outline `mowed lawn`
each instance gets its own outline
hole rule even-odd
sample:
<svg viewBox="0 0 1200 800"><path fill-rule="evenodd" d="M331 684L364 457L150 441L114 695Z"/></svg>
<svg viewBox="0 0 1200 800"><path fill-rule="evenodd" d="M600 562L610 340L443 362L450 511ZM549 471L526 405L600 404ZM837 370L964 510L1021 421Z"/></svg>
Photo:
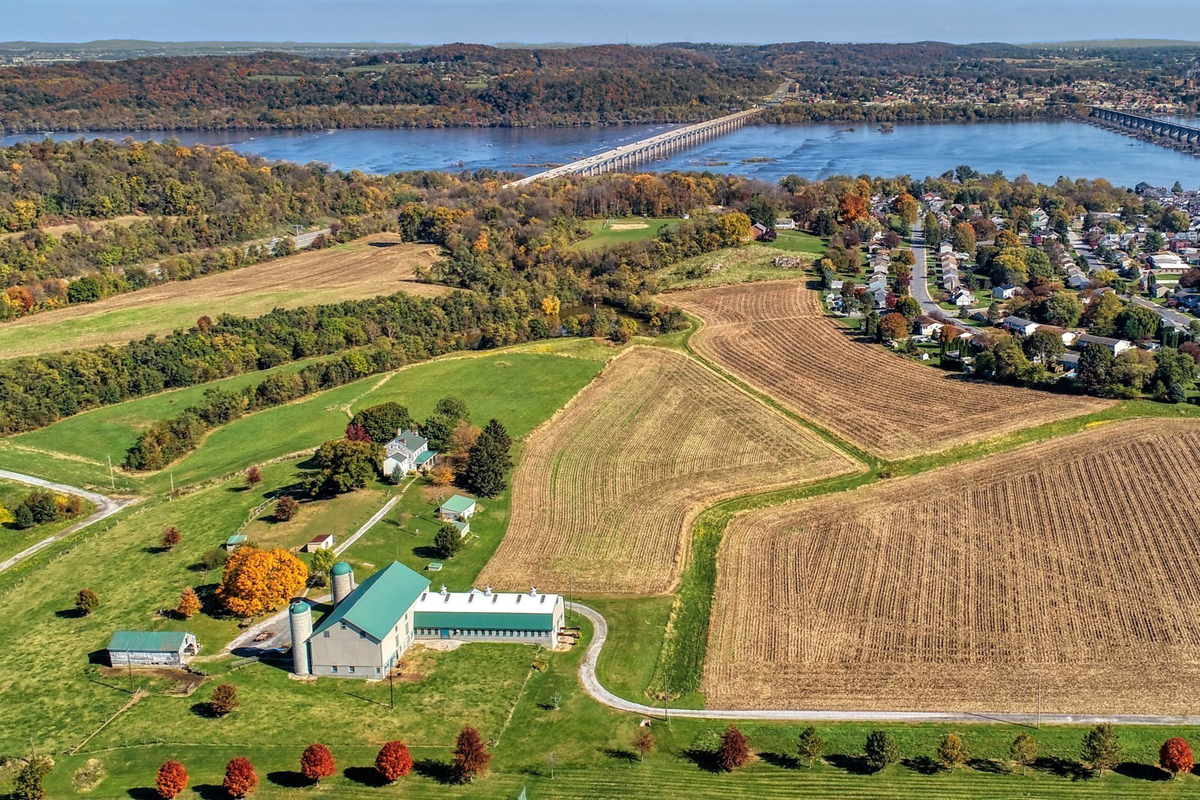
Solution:
<svg viewBox="0 0 1200 800"><path fill-rule="evenodd" d="M724 722L677 719L652 722L655 750L640 762L631 744L641 717L606 709L582 693L576 678L583 647L551 655L544 673L526 669L535 652L523 646L472 644L442 655L417 654L411 665L412 683L395 683L395 710L390 707L388 684L325 680L307 686L263 664L215 677L237 684L244 705L222 721L196 716L191 707L205 698L211 683L191 698L147 697L109 725L79 755L58 755L48 782L51 797L70 795L70 775L91 756L100 759L109 775L92 796L117 797L153 786L154 770L169 757L183 761L192 779L184 798L218 797L224 764L235 756L248 756L255 765L261 782L255 797L284 798L319 794L332 797L515 798L524 787L531 798L606 800L613 797L709 798L884 797L980 798L1185 797L1195 793L1198 779L1187 775L1175 782L1153 767L1161 741L1178 734L1196 740L1196 728L1119 727L1127 763L1101 778L1083 779L1072 773L1084 728L1048 726L1040 730L998 724L924 725L821 724L827 761L810 769L795 757L799 723L749 723L740 726L748 736L752 759L746 768L727 774L713 772L702 749L726 727ZM453 734L464 724L478 725L484 738L495 741L490 773L465 787L446 782ZM392 787L373 786L368 770L380 745L391 737L408 740L417 768ZM867 732L883 727L896 737L903 761L877 774L866 773L859 758ZM300 752L312 740L328 744L337 763L337 772L316 788L304 787L296 774ZM940 738L950 731L963 736L974 766L951 774L937 768L932 758ZM1006 770L1007 746L1022 731L1038 741L1040 761L1026 774ZM123 699L119 689L112 688L113 701ZM591 628L582 620L585 643ZM20 746L15 732L10 747Z"/></svg>
<svg viewBox="0 0 1200 800"><path fill-rule="evenodd" d="M656 236L663 225L671 226L683 221L678 218L615 217L608 220L589 220L584 223L591 236L575 244L575 248L581 250L593 250L630 242L647 240Z"/></svg>
<svg viewBox="0 0 1200 800"><path fill-rule="evenodd" d="M443 286L414 282L415 268L431 266L440 256L436 246L401 243L396 234L379 234L319 251L308 251L254 266L186 281L169 282L139 291L36 315L0 325L0 353L12 357L126 342L150 334L161 335L194 325L199 317L226 314L260 316L276 308L292 308L406 292L423 296L435 296L451 290Z"/></svg>
<svg viewBox="0 0 1200 800"><path fill-rule="evenodd" d="M313 448L325 440L342 435L350 412L391 400L406 405L418 420L428 415L441 397L454 394L467 401L473 420L482 425L494 416L504 422L513 436L520 437L551 414L594 377L613 350L597 344L575 340L559 340L500 351L456 354L416 364L386 375L373 376L281 406L254 413L212 431L198 450L159 473L117 475L117 489L133 493L155 493L169 488L172 478L177 487L223 475L256 463ZM81 414L43 429L0 441L0 467L76 484L109 488L107 457L119 464L141 430L153 421L172 416L201 398L205 387L191 387ZM221 382L228 389L261 382L264 372Z"/></svg>

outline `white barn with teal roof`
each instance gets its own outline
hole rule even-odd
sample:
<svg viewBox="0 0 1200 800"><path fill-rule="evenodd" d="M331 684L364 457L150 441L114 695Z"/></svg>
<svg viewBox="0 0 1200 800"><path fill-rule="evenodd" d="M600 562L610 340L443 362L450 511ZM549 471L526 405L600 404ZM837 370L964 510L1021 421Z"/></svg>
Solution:
<svg viewBox="0 0 1200 800"><path fill-rule="evenodd" d="M497 593L489 589L466 592L430 591L430 581L397 561L376 572L353 589L353 574L348 564L340 561L334 568L334 607L314 629L312 623L312 607L304 599L292 604L290 615L294 672L304 675L382 679L417 639L527 643L555 647L565 622L565 602L559 594L540 594L533 588L527 593Z"/></svg>

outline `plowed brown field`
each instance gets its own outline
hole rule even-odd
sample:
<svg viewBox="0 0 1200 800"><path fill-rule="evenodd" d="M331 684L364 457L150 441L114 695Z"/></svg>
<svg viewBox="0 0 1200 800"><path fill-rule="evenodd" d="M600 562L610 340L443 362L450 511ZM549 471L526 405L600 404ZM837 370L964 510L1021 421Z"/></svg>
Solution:
<svg viewBox="0 0 1200 800"><path fill-rule="evenodd" d="M1035 710L1038 676L1042 675L1043 711L1070 713L1194 713L1200 680L1200 555L1189 488L1200 481L1200 423L1149 420L1114 424L985 459L855 491L745 514L731 522L723 542L703 685L709 705L721 707L1024 712Z"/></svg>
<svg viewBox="0 0 1200 800"><path fill-rule="evenodd" d="M558 415L532 435L513 478L512 521L499 548L480 576L480 583L521 590L532 584L549 589L597 593L660 593L674 585L688 550L691 516L719 498L851 472L859 465L807 430L795 424L684 355L656 348L636 348L617 359Z"/></svg>
<svg viewBox="0 0 1200 800"><path fill-rule="evenodd" d="M800 281L781 281L672 293L668 300L701 318L705 324L690 342L696 351L802 415L868 451L893 460L936 451L1104 408L1106 401L1058 395L979 381L916 364L875 344L857 341L851 332L823 316L816 293Z"/></svg>
<svg viewBox="0 0 1200 800"><path fill-rule="evenodd" d="M300 253L258 265L186 281L169 282L138 291L34 315L0 326L0 358L123 342L194 325L199 316L227 313L248 316L264 315L273 309L352 300L402 292L430 298L453 290L444 286L415 282L415 267L432 265L440 256L436 246L402 243L396 234L377 234L342 246Z"/></svg>

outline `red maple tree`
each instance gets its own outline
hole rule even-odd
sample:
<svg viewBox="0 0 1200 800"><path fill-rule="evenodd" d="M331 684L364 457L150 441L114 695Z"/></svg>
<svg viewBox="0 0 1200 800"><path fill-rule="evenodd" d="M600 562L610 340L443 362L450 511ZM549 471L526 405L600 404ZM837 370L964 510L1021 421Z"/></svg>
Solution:
<svg viewBox="0 0 1200 800"><path fill-rule="evenodd" d="M462 783L470 782L476 777L486 773L491 756L477 729L467 725L458 734L453 754L454 770L457 780Z"/></svg>
<svg viewBox="0 0 1200 800"><path fill-rule="evenodd" d="M172 800L187 787L188 777L186 770L180 762L173 760L168 760L158 770L155 783L158 795L166 800Z"/></svg>
<svg viewBox="0 0 1200 800"><path fill-rule="evenodd" d="M225 777L222 785L226 792L233 798L244 798L253 793L258 783L258 778L252 763L246 757L236 757L227 763Z"/></svg>
<svg viewBox="0 0 1200 800"><path fill-rule="evenodd" d="M333 775L336 770L334 760L330 751L325 745L318 743L313 743L306 748L301 757L301 772L309 781L318 782L323 778Z"/></svg>
<svg viewBox="0 0 1200 800"><path fill-rule="evenodd" d="M1192 771L1194 763L1193 754L1188 742L1180 737L1174 737L1165 741L1160 750L1160 765L1175 777L1182 773L1188 773Z"/></svg>
<svg viewBox="0 0 1200 800"><path fill-rule="evenodd" d="M389 741L381 749L375 761L375 770L386 780L391 782L408 774L412 769L413 761L406 745L403 741Z"/></svg>
<svg viewBox="0 0 1200 800"><path fill-rule="evenodd" d="M726 771L731 771L744 765L748 762L750 755L746 738L737 726L730 724L722 736L716 754L716 763L719 769Z"/></svg>

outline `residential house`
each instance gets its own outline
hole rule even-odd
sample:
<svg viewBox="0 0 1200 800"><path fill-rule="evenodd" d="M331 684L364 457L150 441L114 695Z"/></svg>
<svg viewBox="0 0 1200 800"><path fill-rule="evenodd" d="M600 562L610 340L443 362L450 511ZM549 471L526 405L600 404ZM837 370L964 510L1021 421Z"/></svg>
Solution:
<svg viewBox="0 0 1200 800"><path fill-rule="evenodd" d="M1133 348L1133 344L1127 340L1098 336L1091 334L1081 334L1076 339L1076 347L1083 348L1091 344L1097 344L1104 347L1110 351L1114 356Z"/></svg>
<svg viewBox="0 0 1200 800"><path fill-rule="evenodd" d="M932 317L925 315L920 315L914 321L914 330L918 335L928 337L933 336L938 334L944 326L944 323Z"/></svg>
<svg viewBox="0 0 1200 800"><path fill-rule="evenodd" d="M383 471L386 476L403 475L422 469L431 464L432 459L436 456L436 452L429 450L427 439L414 431L408 430L399 430L397 436L385 445Z"/></svg>
<svg viewBox="0 0 1200 800"><path fill-rule="evenodd" d="M777 230L795 230L797 226L795 221L789 217L784 217L782 218L776 219L774 225Z"/></svg>
<svg viewBox="0 0 1200 800"><path fill-rule="evenodd" d="M1032 321L1015 315L1010 315L1002 321L1001 326L1012 333L1021 336L1027 336L1033 333L1040 327L1038 323Z"/></svg>
<svg viewBox="0 0 1200 800"><path fill-rule="evenodd" d="M1010 284L993 287L992 292L992 297L995 299L1011 299L1015 294L1018 288Z"/></svg>

